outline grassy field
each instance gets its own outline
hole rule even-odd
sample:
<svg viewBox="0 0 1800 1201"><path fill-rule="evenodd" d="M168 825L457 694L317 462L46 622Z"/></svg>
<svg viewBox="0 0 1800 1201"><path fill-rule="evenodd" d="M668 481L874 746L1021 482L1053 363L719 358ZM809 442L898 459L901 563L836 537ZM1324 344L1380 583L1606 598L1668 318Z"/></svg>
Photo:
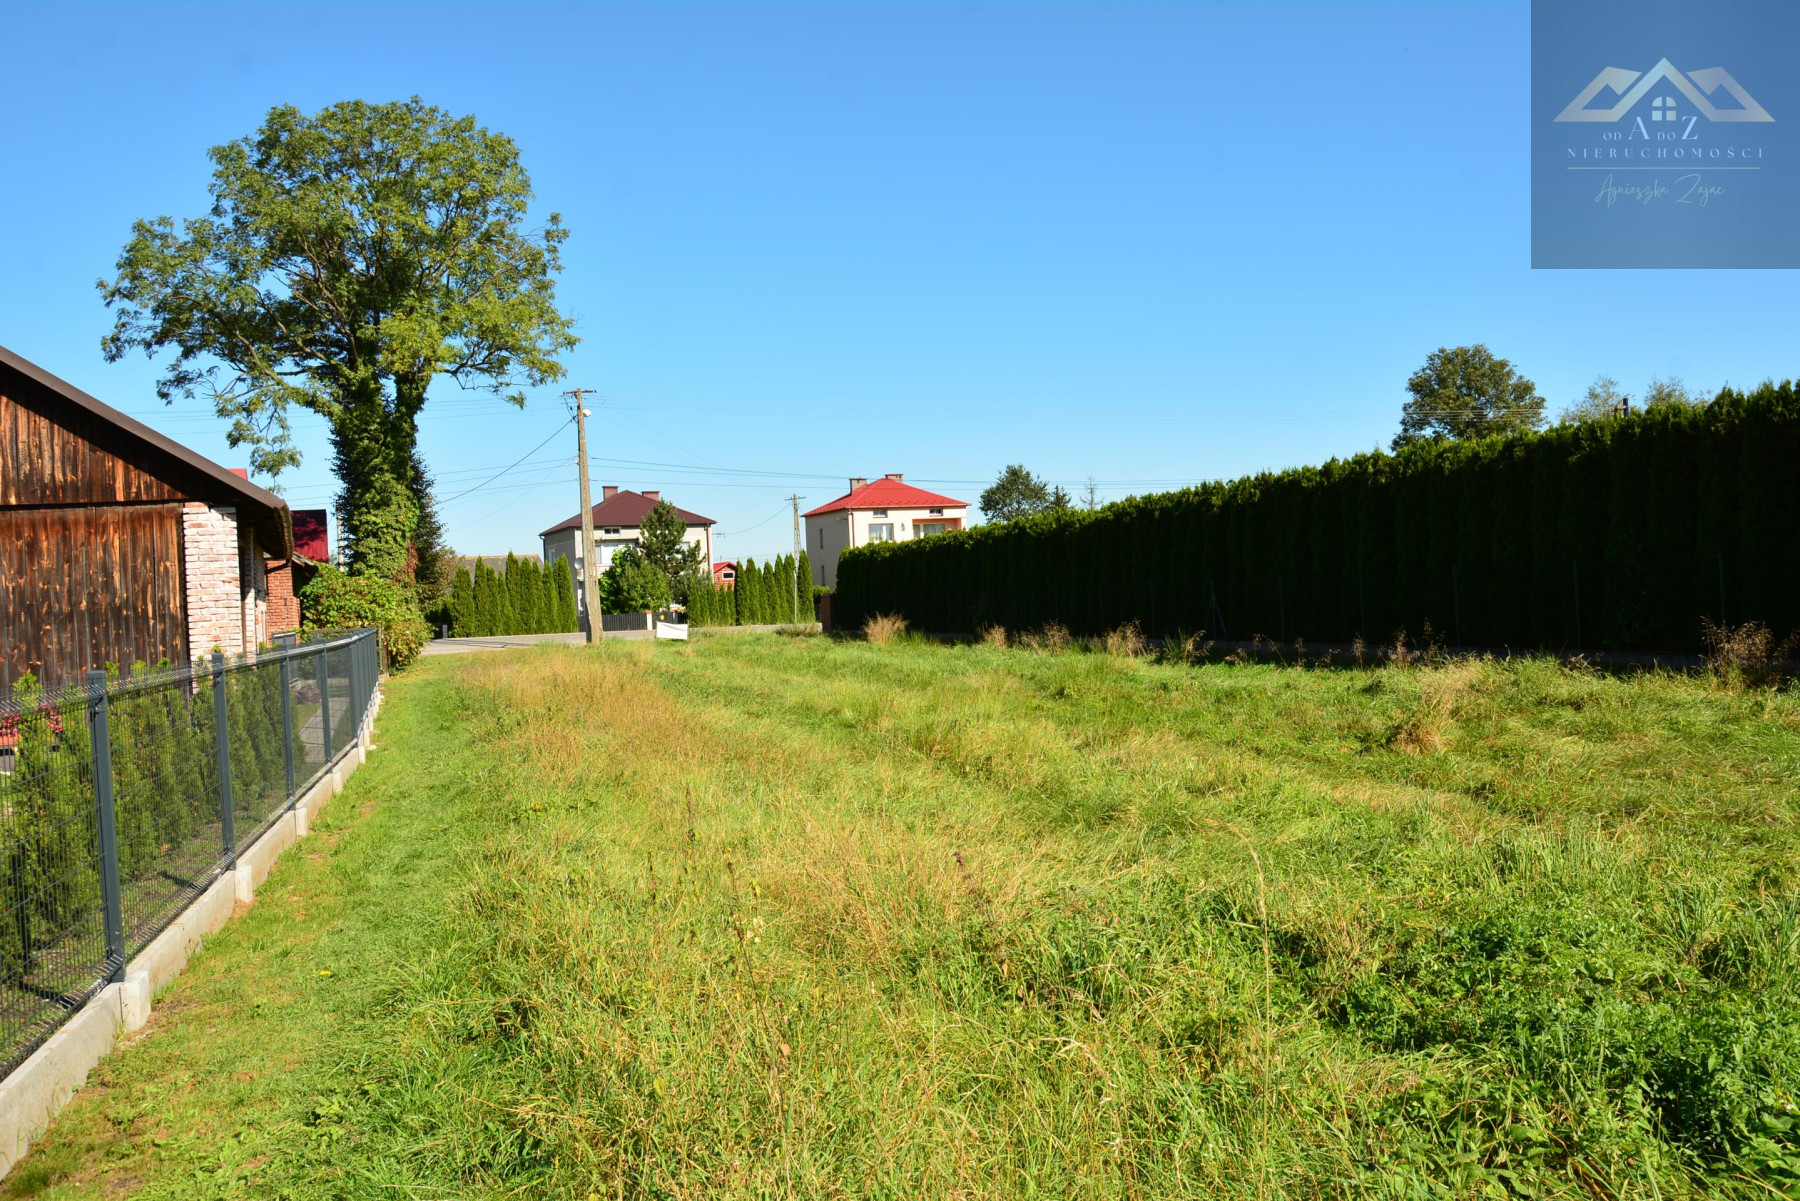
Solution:
<svg viewBox="0 0 1800 1201"><path fill-rule="evenodd" d="M144 1038L111 1059L0 1193L60 1198L843 1197L1683 1197L1800 1195L1800 697L1669 676L1613 678L1536 661L1346 670L1167 664L1116 655L748 636L432 659L389 684L376 754L245 912L162 998Z"/></svg>

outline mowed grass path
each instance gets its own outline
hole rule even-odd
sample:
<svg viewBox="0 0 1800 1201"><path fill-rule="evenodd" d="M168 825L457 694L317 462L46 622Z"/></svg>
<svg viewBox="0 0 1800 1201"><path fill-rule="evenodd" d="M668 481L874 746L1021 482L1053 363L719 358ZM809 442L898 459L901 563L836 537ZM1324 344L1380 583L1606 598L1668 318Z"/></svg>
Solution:
<svg viewBox="0 0 1800 1201"><path fill-rule="evenodd" d="M1665 676L1612 679L1535 662L1353 671L1170 665L1091 654L717 635L686 646L641 644L433 659L389 684L376 754L245 912L160 1000L147 1035L106 1063L2 1191L12 1195L208 1197L1768 1197L1800 1185L1800 799L1800 702Z"/></svg>

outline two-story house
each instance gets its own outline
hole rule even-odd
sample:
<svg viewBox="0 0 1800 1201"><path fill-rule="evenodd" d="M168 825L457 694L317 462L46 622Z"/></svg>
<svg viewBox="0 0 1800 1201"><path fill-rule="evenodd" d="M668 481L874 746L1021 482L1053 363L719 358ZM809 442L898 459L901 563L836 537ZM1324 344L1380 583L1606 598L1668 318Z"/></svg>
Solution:
<svg viewBox="0 0 1800 1201"><path fill-rule="evenodd" d="M880 479L851 478L849 493L805 513L805 538L815 584L835 588L839 556L847 549L873 542L909 540L965 528L969 503L905 484L901 473L890 473Z"/></svg>
<svg viewBox="0 0 1800 1201"><path fill-rule="evenodd" d="M618 550L641 542L641 522L662 499L659 490L639 492L603 485L601 502L592 508L594 535L599 562L598 573L604 574ZM541 537L545 565L553 564L557 558L569 559L574 577L579 612L583 601L583 557L580 545L581 517L579 513L542 532ZM687 526L685 541L700 546L706 563L712 563L712 534L713 520L677 507L677 512Z"/></svg>

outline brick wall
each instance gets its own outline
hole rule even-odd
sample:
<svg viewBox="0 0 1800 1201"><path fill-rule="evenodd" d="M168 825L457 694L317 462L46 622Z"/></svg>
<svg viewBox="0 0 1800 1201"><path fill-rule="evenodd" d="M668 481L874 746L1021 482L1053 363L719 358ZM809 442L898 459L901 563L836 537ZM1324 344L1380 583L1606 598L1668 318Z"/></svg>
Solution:
<svg viewBox="0 0 1800 1201"><path fill-rule="evenodd" d="M211 655L215 647L231 655L244 651L244 612L240 550L235 507L212 508L200 502L186 502L182 511L183 559L190 659Z"/></svg>
<svg viewBox="0 0 1800 1201"><path fill-rule="evenodd" d="M293 588L294 576L292 561L284 559L270 559L267 566L267 622L270 635L298 630L300 621L300 605Z"/></svg>

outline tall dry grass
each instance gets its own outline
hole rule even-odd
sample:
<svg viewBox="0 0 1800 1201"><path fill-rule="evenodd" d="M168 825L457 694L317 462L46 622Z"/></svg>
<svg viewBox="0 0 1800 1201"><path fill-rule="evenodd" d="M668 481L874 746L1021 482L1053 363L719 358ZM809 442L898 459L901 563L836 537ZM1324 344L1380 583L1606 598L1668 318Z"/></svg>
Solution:
<svg viewBox="0 0 1800 1201"><path fill-rule="evenodd" d="M1778 642L1771 630L1763 623L1753 622L1735 627L1719 625L1703 617L1704 660L1714 680L1725 686L1758 689L1780 688L1789 663L1800 649L1800 631Z"/></svg>
<svg viewBox="0 0 1800 1201"><path fill-rule="evenodd" d="M1128 622L1102 635L1101 649L1106 653L1115 657L1140 657L1148 652L1149 646L1137 622Z"/></svg>
<svg viewBox="0 0 1800 1201"><path fill-rule="evenodd" d="M907 631L908 624L905 618L897 615L879 614L870 617L865 622L862 629L865 641L874 645L885 646Z"/></svg>

